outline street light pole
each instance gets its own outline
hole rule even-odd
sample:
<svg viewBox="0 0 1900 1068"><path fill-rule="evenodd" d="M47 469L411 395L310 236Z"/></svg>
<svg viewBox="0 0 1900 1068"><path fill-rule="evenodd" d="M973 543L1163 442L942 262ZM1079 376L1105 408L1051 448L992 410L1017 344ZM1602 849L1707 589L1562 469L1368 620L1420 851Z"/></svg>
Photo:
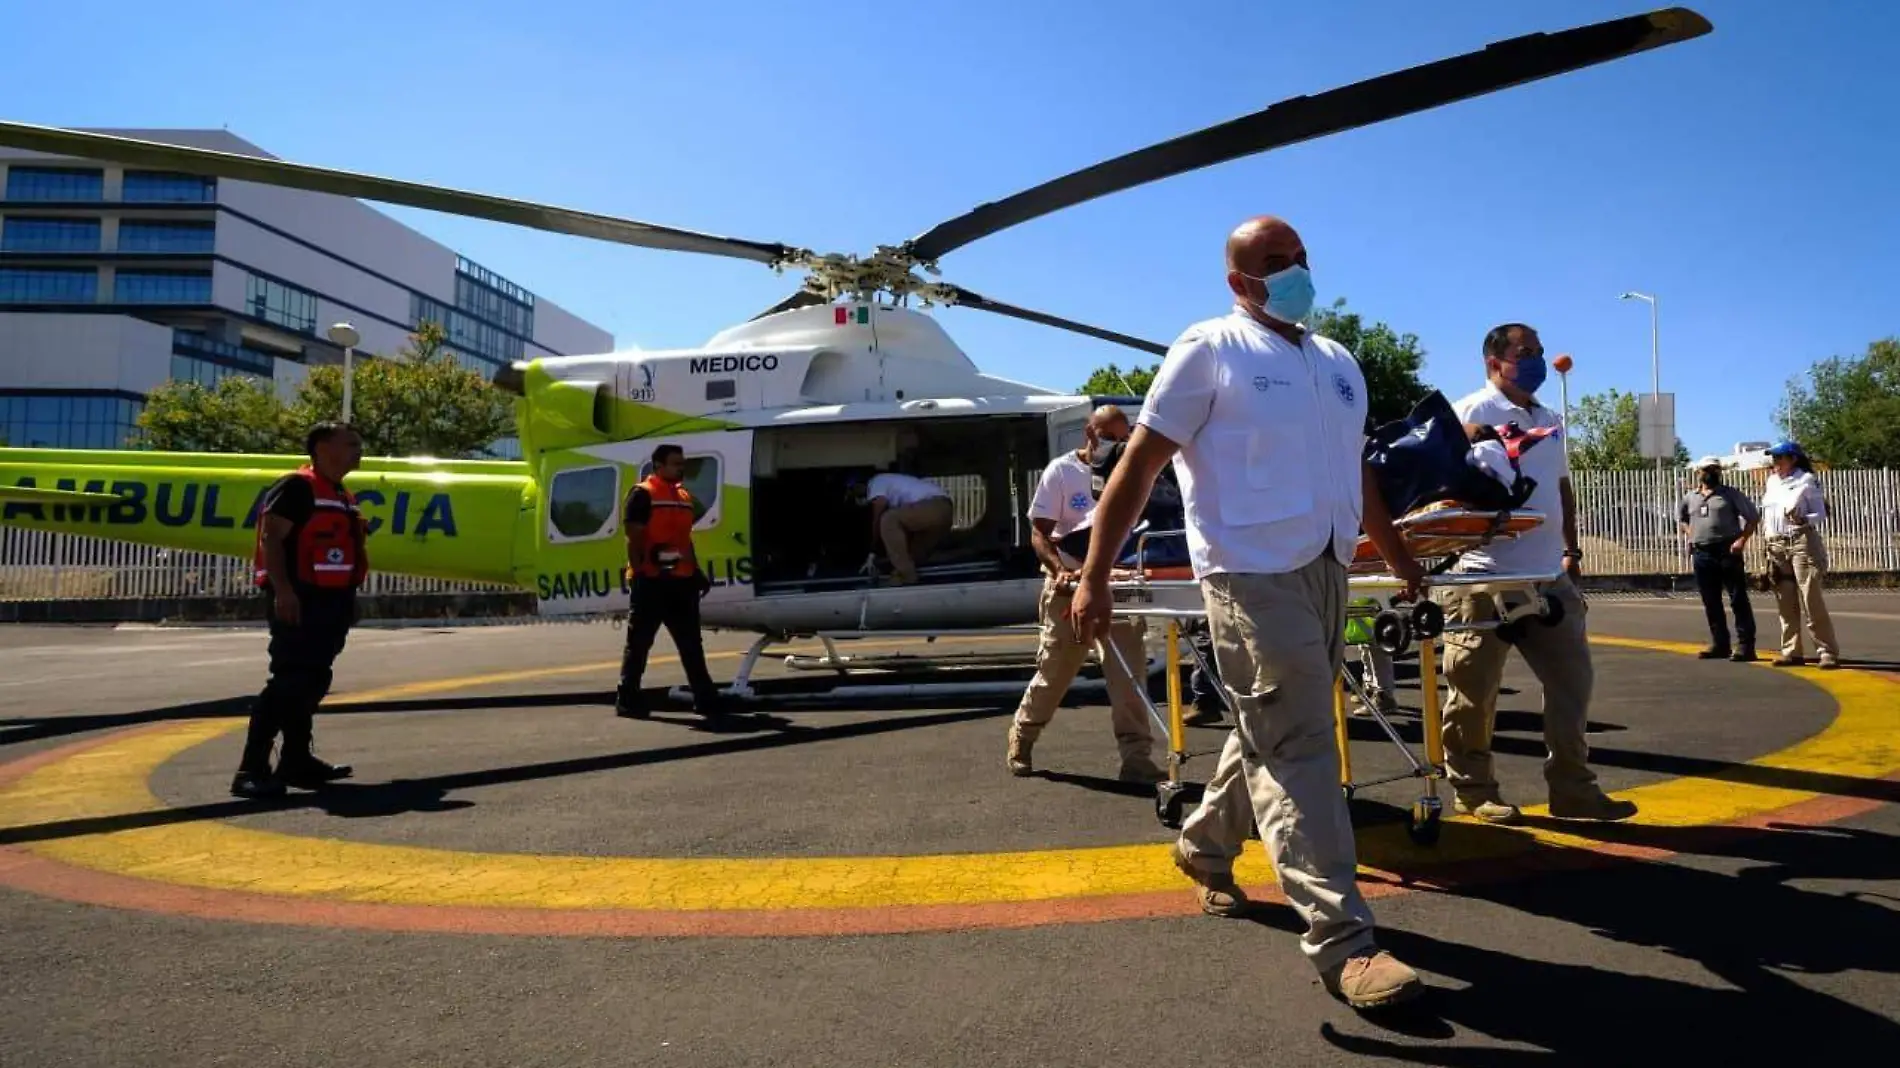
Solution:
<svg viewBox="0 0 1900 1068"><path fill-rule="evenodd" d="M329 339L334 343L342 347L344 351L341 421L349 423L352 415L353 373L353 350L360 342L360 334L349 322L339 322L331 326L327 332Z"/></svg>
<svg viewBox="0 0 1900 1068"><path fill-rule="evenodd" d="M1656 296L1628 290L1619 296L1621 300L1637 299L1648 303L1651 309L1652 373L1652 413L1660 427L1660 385L1658 319L1658 302ZM1663 471L1664 465L1664 454L1669 451L1664 442L1658 440L1656 459L1656 485L1660 512L1664 523L1668 524L1668 505Z"/></svg>

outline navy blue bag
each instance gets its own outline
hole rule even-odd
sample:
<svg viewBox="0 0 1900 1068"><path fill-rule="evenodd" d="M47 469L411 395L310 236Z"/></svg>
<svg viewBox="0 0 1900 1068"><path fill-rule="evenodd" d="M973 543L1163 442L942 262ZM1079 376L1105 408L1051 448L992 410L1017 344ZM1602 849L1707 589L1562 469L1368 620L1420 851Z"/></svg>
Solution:
<svg viewBox="0 0 1900 1068"><path fill-rule="evenodd" d="M1455 501L1476 510L1501 511L1519 509L1535 489L1536 481L1519 473L1510 489L1466 461L1472 442L1456 412L1442 394L1435 391L1419 402L1406 417L1381 425L1371 432L1363 453L1392 516L1397 519L1419 507L1441 501Z"/></svg>
<svg viewBox="0 0 1900 1068"><path fill-rule="evenodd" d="M1117 557L1117 566L1134 567L1137 561L1137 548L1144 532L1151 532L1139 560L1147 567L1188 566L1189 556L1185 536L1179 533L1154 536L1162 532L1181 531L1185 528L1184 504L1171 464L1163 468L1151 490L1148 501ZM1102 462L1092 465L1092 494L1097 502L1127 447L1127 442L1116 442ZM1074 560L1087 559L1093 526L1084 526L1058 540L1058 548Z"/></svg>

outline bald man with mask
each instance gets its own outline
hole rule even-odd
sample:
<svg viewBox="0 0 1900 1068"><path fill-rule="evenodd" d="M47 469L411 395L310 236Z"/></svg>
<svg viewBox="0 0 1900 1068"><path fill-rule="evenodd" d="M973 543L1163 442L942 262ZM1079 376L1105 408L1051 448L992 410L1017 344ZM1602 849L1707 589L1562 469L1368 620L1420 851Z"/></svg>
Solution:
<svg viewBox="0 0 1900 1068"><path fill-rule="evenodd" d="M1007 736L1006 765L1013 776L1033 774L1033 746L1063 700L1090 648L1077 641L1068 616L1078 562L1068 557L1056 543L1086 523L1095 505L1094 465L1105 461L1115 443L1127 441L1131 430L1126 414L1116 405L1104 405L1091 413L1080 449L1058 456L1047 465L1027 512L1032 524L1031 543L1046 573L1040 601L1041 630L1036 674L1025 691ZM1121 755L1120 780L1153 784L1166 776L1153 760L1153 732L1137 688L1146 682L1123 669L1123 662L1136 672L1146 668L1145 627L1140 619L1120 619L1110 628L1109 639L1121 658L1105 654L1103 664L1111 705L1111 726Z"/></svg>
<svg viewBox="0 0 1900 1068"><path fill-rule="evenodd" d="M1348 350L1297 325L1314 305L1306 247L1284 220L1263 216L1242 224L1227 240L1226 281L1236 301L1230 314L1193 325L1170 347L1153 383L1126 452L1097 505L1092 543L1071 608L1083 641L1103 632L1113 620L1108 580L1117 546L1125 539L1162 467L1172 460L1184 498L1190 555L1202 591L1221 681L1233 698L1236 721L1196 812L1185 822L1173 853L1176 866L1196 884L1204 912L1239 916L1247 904L1231 868L1256 822L1281 888L1307 926L1301 947L1329 990L1357 1009L1405 1001L1423 990L1417 974L1376 945L1372 915L1356 884L1356 850L1334 738L1333 697L1343 664L1347 571L1361 527L1415 599L1424 577L1398 536L1363 455L1367 402L1364 377Z"/></svg>

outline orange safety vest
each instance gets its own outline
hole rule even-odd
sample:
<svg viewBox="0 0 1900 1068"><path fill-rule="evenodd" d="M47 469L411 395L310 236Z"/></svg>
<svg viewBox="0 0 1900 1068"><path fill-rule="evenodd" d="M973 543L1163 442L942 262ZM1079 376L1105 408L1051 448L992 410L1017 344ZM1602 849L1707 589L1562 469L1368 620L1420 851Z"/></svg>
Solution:
<svg viewBox="0 0 1900 1068"><path fill-rule="evenodd" d="M628 568L630 579L634 573L647 577L690 577L696 573L691 550L691 535L695 519L692 497L682 483L670 483L653 474L637 484L647 491L651 499L652 511L645 528L645 553L637 568Z"/></svg>
<svg viewBox="0 0 1900 1068"><path fill-rule="evenodd" d="M307 465L292 473L310 484L315 506L307 520L294 533L287 562L294 583L321 589L352 589L360 586L368 571L365 522L351 492L331 483ZM259 515L254 556L254 577L256 586L266 586L268 577L264 554L265 520Z"/></svg>

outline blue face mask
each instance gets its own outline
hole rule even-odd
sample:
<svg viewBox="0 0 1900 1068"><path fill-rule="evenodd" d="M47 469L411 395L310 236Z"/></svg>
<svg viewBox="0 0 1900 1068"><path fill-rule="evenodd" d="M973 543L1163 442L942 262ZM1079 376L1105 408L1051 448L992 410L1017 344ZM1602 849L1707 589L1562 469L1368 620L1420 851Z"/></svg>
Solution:
<svg viewBox="0 0 1900 1068"><path fill-rule="evenodd" d="M1547 373L1546 364L1542 354L1521 356L1514 365L1512 380L1516 386L1528 393L1534 393L1544 383Z"/></svg>
<svg viewBox="0 0 1900 1068"><path fill-rule="evenodd" d="M1269 316L1282 322L1293 323L1302 320L1311 312L1316 297L1310 271L1304 266L1297 264L1263 278L1254 276L1242 275L1263 284L1267 290L1267 300L1262 309Z"/></svg>

